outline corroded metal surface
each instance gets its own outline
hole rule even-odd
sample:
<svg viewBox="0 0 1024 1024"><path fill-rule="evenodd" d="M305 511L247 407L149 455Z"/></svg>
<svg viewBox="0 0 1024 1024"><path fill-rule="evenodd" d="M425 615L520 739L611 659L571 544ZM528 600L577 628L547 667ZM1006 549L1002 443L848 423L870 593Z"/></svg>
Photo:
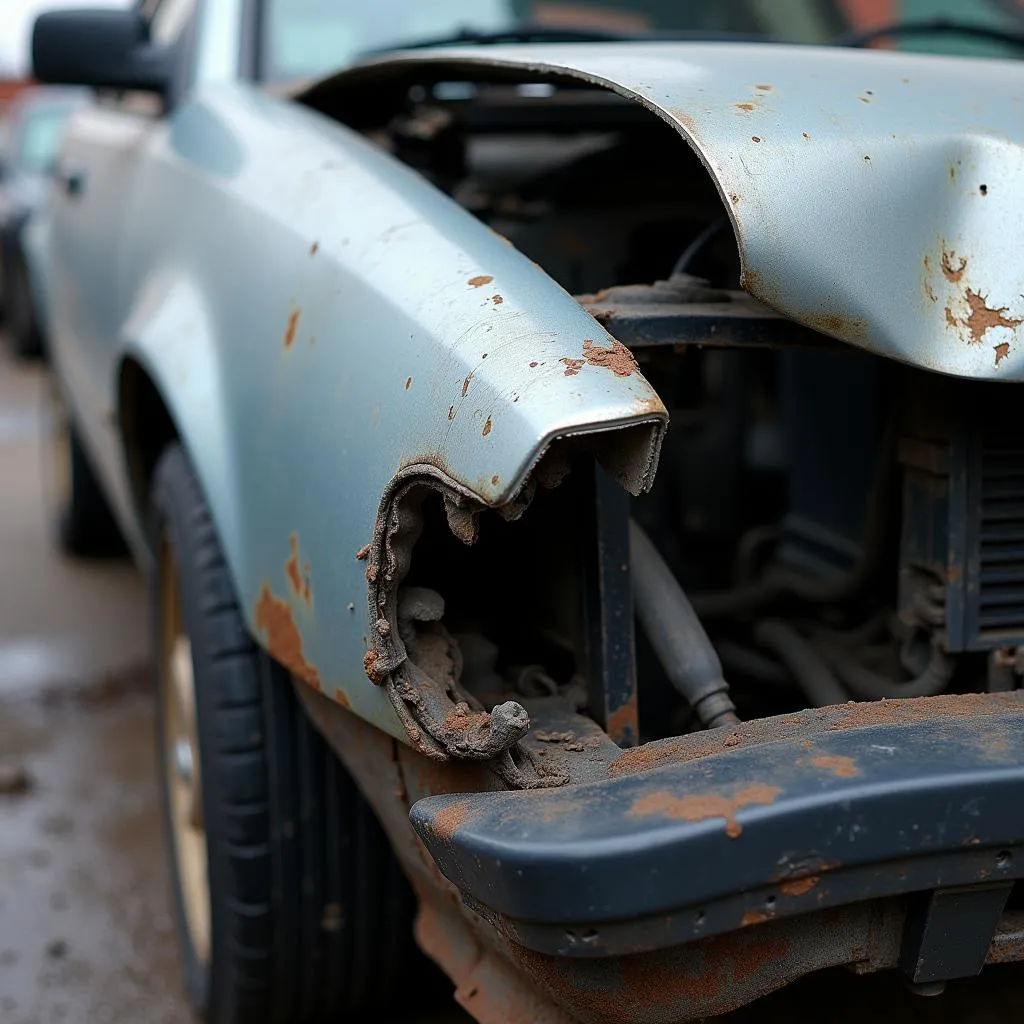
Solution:
<svg viewBox="0 0 1024 1024"><path fill-rule="evenodd" d="M464 81L502 69L508 78L578 80L609 88L641 104L673 126L698 153L718 187L738 240L745 288L758 299L819 332L902 361L953 375L1004 380L1024 379L1024 301L1019 284L1024 216L1024 69L1019 62L763 45L671 43L594 44L469 47L386 56L317 87L319 92L386 82L389 77L450 74Z"/></svg>

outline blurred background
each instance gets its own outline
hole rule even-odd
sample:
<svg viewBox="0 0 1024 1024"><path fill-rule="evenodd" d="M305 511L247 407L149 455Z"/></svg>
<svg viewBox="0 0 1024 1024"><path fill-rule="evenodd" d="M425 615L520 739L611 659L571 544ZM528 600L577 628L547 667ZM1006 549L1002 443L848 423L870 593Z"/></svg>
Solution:
<svg viewBox="0 0 1024 1024"><path fill-rule="evenodd" d="M28 55L32 19L45 6L104 6L102 0L0 0L0 582L0 840L0 1024L33 1024L52 1021L181 1024L189 1020L179 983L155 786L152 711L148 694L146 599L144 582L127 561L73 562L58 555L52 537L47 378L45 353L19 247L24 225L44 207L66 117L91 97L73 90L38 89L31 82ZM808 42L823 42L847 31L866 31L902 18L960 17L1003 26L1024 24L1024 0L652 0L647 3L502 3L480 0L481 28L491 11L498 25L525 15L550 25L638 30L667 21L679 26L681 10L693 28L756 33ZM996 969L984 981L965 983L941 1001L922 1002L890 977L857 983L842 972L815 978L734 1018L739 1021L893 1020L1007 1022L1020 1019L1020 974ZM348 40L293 37L280 58L286 73L302 72L313 48L317 66L351 59ZM946 40L943 49L992 53L992 43ZM391 19L378 39L359 41L362 48L394 43ZM935 41L916 37L905 45L928 50ZM458 1011L444 1009L444 1021L466 1021Z"/></svg>

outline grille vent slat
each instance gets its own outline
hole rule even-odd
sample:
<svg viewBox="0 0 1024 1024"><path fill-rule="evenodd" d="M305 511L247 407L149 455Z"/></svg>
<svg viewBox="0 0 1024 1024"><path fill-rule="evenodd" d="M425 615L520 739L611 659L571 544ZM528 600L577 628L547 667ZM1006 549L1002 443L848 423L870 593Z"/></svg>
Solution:
<svg viewBox="0 0 1024 1024"><path fill-rule="evenodd" d="M977 624L981 632L1024 633L1024 445L982 444L980 455L980 515L975 543L978 557Z"/></svg>

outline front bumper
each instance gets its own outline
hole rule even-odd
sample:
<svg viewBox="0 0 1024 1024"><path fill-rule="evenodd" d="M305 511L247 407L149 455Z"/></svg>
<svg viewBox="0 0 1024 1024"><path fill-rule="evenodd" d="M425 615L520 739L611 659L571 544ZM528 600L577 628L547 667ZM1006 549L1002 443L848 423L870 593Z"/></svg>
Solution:
<svg viewBox="0 0 1024 1024"><path fill-rule="evenodd" d="M560 958L603 958L658 951L813 913L784 927L834 933L843 916L829 910L899 901L899 962L913 981L923 982L975 974L987 960L1024 957L1013 914L1004 909L1016 878L1024 876L1024 698L1014 693L968 695L837 706L649 744L600 767L592 781L552 790L438 795L419 800L412 808L412 823L444 875L459 888L464 900L524 950ZM820 963L856 962L858 946L837 935L835 956Z"/></svg>

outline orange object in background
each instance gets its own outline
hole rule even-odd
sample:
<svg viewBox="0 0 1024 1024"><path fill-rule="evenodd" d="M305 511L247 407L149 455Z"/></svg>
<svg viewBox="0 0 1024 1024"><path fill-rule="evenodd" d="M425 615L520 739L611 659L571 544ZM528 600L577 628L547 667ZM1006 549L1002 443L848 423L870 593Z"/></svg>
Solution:
<svg viewBox="0 0 1024 1024"><path fill-rule="evenodd" d="M0 78L0 116L4 115L7 109L16 96L24 89L28 87L33 83L24 79L8 79Z"/></svg>
<svg viewBox="0 0 1024 1024"><path fill-rule="evenodd" d="M857 30L868 30L897 21L897 7L896 0L840 0L839 5L848 19L851 28Z"/></svg>

